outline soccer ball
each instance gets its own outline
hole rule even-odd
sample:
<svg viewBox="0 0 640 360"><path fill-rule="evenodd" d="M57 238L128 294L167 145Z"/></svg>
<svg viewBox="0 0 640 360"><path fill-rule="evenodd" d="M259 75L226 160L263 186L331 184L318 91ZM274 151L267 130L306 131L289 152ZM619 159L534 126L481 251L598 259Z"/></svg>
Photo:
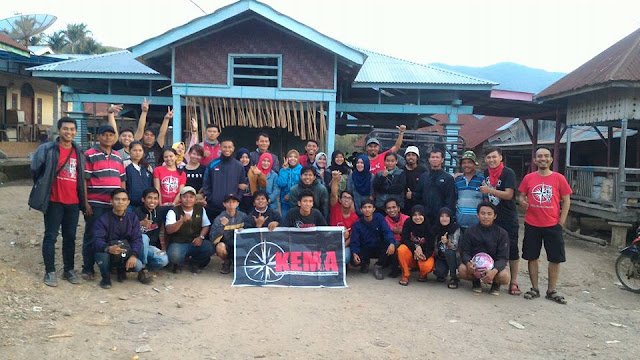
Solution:
<svg viewBox="0 0 640 360"><path fill-rule="evenodd" d="M494 267L494 261L490 255L486 253L482 252L477 254L473 257L471 261L475 268L475 276L478 278L482 278L482 273L485 271L492 270Z"/></svg>

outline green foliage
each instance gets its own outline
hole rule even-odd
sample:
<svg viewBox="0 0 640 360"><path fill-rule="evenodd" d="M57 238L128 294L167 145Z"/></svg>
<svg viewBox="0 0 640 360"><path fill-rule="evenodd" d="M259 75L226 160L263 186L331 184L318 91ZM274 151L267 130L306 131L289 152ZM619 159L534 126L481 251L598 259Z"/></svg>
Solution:
<svg viewBox="0 0 640 360"><path fill-rule="evenodd" d="M362 153L364 149L355 147L354 144L362 135L336 135L334 149L338 149L346 153L352 153L355 151ZM332 156L329 153L328 156Z"/></svg>

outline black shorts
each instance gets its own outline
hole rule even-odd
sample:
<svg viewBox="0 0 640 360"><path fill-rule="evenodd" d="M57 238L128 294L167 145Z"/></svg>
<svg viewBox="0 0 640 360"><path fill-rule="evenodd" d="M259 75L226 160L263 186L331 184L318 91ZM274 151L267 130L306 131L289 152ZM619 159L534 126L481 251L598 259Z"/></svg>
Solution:
<svg viewBox="0 0 640 360"><path fill-rule="evenodd" d="M505 226L501 224L496 224L501 227L508 233L509 239L509 260L519 260L518 233L518 224L516 223L515 225Z"/></svg>
<svg viewBox="0 0 640 360"><path fill-rule="evenodd" d="M552 263L561 263L566 261L564 244L561 225L557 225L549 227L537 227L525 223L525 230L523 243L522 256L524 260L536 260L539 258L543 242L547 255L547 260Z"/></svg>

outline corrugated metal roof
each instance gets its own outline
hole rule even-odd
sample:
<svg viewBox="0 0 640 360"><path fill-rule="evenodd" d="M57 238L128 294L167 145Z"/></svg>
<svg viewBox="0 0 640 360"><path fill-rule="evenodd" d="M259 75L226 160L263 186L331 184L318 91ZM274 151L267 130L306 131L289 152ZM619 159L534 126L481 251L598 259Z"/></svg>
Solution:
<svg viewBox="0 0 640 360"><path fill-rule="evenodd" d="M24 51L29 52L29 49L23 45L9 37L4 33L0 32L0 43L4 44L11 47Z"/></svg>
<svg viewBox="0 0 640 360"><path fill-rule="evenodd" d="M367 50L355 47L353 48L364 53L368 56L355 79L354 84L363 83L413 84L463 85L483 85L492 86L497 85L497 83L487 80L477 78L453 71L442 69L429 65L420 64L404 60Z"/></svg>
<svg viewBox="0 0 640 360"><path fill-rule="evenodd" d="M599 54L578 68L562 78L536 95L536 98L543 98L595 85L598 85L616 81L640 81L640 28L635 31Z"/></svg>
<svg viewBox="0 0 640 360"><path fill-rule="evenodd" d="M33 71L56 72L98 73L123 74L162 75L153 69L141 63L134 58L132 53L126 50L119 51L96 55L84 58L74 59L28 68L27 70Z"/></svg>

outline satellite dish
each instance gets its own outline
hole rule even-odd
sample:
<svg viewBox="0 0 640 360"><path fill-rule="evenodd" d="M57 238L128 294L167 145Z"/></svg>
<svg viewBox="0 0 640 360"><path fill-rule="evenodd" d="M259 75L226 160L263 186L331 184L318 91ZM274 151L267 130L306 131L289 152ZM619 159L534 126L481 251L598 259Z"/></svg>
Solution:
<svg viewBox="0 0 640 360"><path fill-rule="evenodd" d="M29 14L27 15L19 15L0 20L0 31L9 37L21 43L26 46L30 38L44 31L52 25L57 20L56 16L48 14Z"/></svg>

